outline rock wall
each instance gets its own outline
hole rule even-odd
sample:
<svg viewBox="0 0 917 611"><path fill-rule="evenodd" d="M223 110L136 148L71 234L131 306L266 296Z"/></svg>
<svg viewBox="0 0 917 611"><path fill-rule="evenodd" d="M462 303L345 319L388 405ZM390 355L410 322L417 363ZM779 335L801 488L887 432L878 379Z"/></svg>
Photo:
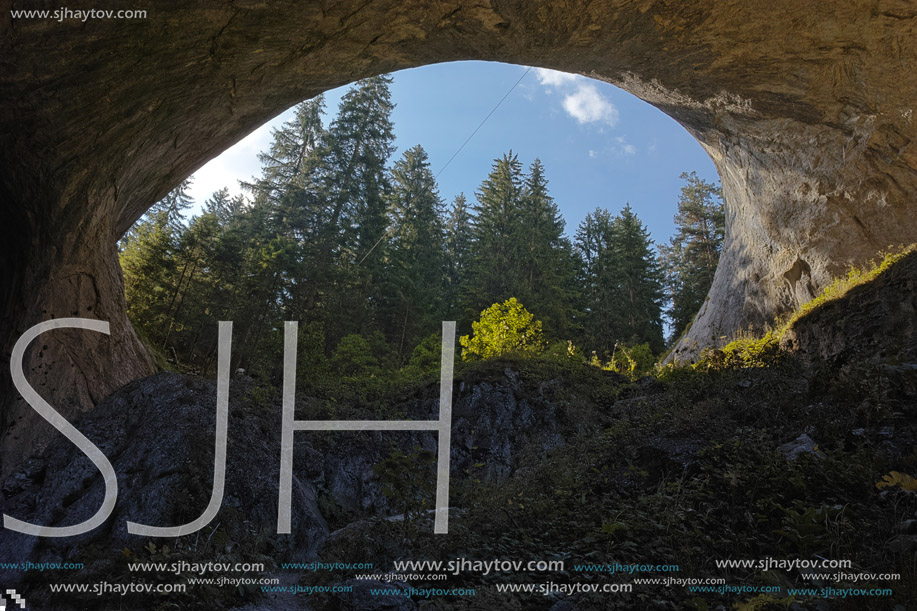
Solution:
<svg viewBox="0 0 917 611"><path fill-rule="evenodd" d="M902 378L909 378L913 394L917 394L917 251L912 251L870 282L852 288L840 299L827 302L791 326L781 339L781 348L794 353L804 368L822 373L852 371L857 374L872 366L877 366L893 379L900 373Z"/></svg>
<svg viewBox="0 0 917 611"><path fill-rule="evenodd" d="M407 0L271 3L248 0L196 2L167 0L143 4L148 14L143 19L25 19L0 10L0 274L0 366L6 371L11 347L24 330L43 320L77 314L111 320L111 338L78 338L73 333L50 334L27 356L26 371L37 386L49 370L43 394L67 416L86 409L125 382L153 369L124 314L123 286L113 244L140 214L178 182L261 123L302 99L368 75L436 62L472 59L504 61L577 72L616 84L660 108L685 126L705 146L721 173L728 209L727 244L708 302L674 355L682 359L742 327L755 327L813 293L848 262L860 262L885 245L915 241L914 194L917 190L917 124L913 119L913 92L917 90L917 10L909 0L839 0L830 3L697 1ZM0 474L4 474L55 433L16 397L6 373L0 377ZM69 10L99 8L94 3L73 1ZM15 1L12 8L37 8L33 3Z"/></svg>
<svg viewBox="0 0 917 611"><path fill-rule="evenodd" d="M200 532L175 539L156 539L155 544L170 546L173 560L189 560L201 553L217 554L222 562L304 562L316 559L318 550L336 530L375 517L396 515L404 510L387 499L374 469L394 448L409 454L419 447L436 452L434 432L298 432L294 437L292 533L276 535L282 417L280 397L255 400L251 382L239 378L230 383L225 491L218 515ZM210 499L213 474L216 387L213 382L172 373L160 373L124 386L73 423L109 458L117 474L118 499L110 519L85 535L52 539L7 532L0 539L0 558L37 563L79 558L87 564L83 577L125 572L124 549L131 550L129 558L145 558L150 538L128 534L126 521L155 526L183 525L198 518ZM544 459L549 452L608 425L611 419L595 405L599 379L612 401L623 377L586 368L578 390L570 390L558 376L545 379L495 363L492 368L455 380L450 485L454 493L467 478L498 483ZM0 513L45 526L73 525L91 517L101 505L105 488L102 475L76 446L61 437L0 483ZM0 569L0 578L7 587L24 587L33 606L64 611L85 607L85 600L46 600L47 576ZM433 382L398 400L406 419L429 420L438 417L438 383ZM428 501L432 502L435 466L416 464L412 476L430 486ZM296 419L308 419L319 400L298 397ZM223 588L221 596L232 598L235 589ZM229 608L220 600L207 602L214 607Z"/></svg>

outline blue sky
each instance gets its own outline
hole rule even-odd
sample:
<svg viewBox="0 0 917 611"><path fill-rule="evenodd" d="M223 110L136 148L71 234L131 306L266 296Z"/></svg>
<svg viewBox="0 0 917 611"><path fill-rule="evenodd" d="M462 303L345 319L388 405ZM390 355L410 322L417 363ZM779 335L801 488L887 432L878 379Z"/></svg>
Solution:
<svg viewBox="0 0 917 611"><path fill-rule="evenodd" d="M512 149L526 168L536 157L542 159L552 194L567 221L567 232L570 236L587 213L599 206L617 213L628 201L658 243L667 241L674 228L672 220L681 185L680 172L694 170L707 181L719 181L712 162L697 142L676 122L648 104L615 87L586 77L533 68L438 178L440 196L448 203L461 191L472 201L474 192L487 175L495 158ZM436 174L526 70L523 66L486 62L456 62L429 66L393 73L392 93L397 150L393 160L411 146L422 144ZM258 129L195 173L191 193L199 204L224 185L239 193L238 179L247 180L259 173L258 152L269 147L271 129L292 117L289 110ZM332 119L346 87L326 92L326 124Z"/></svg>

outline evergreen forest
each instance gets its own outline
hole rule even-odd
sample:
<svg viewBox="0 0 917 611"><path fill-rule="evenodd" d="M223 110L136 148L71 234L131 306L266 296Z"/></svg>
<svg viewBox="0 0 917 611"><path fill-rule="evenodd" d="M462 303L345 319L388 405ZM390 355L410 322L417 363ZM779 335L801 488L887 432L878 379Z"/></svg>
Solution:
<svg viewBox="0 0 917 611"><path fill-rule="evenodd" d="M371 376L437 360L441 320L455 320L463 337L488 308L511 301L539 327L528 351L559 350L606 367L626 363L645 371L689 326L709 290L723 243L725 221L720 188L686 172L679 201L658 203L676 208L676 233L667 243L657 245L628 203L607 201L570 232L550 191L549 171L538 158L525 163L510 150L496 157L488 175L449 202L440 197L433 168L421 143L395 157L390 77L384 75L356 82L347 92L329 123L323 96L298 104L294 118L274 131L269 149L260 153L261 175L243 183L246 195L231 196L228 187L214 193L193 216L187 180L151 208L122 239L119 245L130 318L146 343L166 367L209 376L216 372L217 320L234 321L233 366L267 381L278 378L282 321L299 320L299 360L312 377ZM510 342L487 355L514 351ZM485 353L463 350L466 360Z"/></svg>

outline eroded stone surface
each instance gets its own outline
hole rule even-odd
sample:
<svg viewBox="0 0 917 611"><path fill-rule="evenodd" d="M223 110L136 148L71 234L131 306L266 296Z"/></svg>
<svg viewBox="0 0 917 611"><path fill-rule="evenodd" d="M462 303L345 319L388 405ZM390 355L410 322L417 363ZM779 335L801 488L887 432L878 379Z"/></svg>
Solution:
<svg viewBox="0 0 917 611"><path fill-rule="evenodd" d="M112 338L50 337L28 355L26 371L37 386L43 371L52 371L42 393L67 416L88 408L112 390L153 369L124 315L123 285L113 243L145 209L186 176L267 119L300 100L364 76L435 62L469 59L498 60L578 72L619 85L671 115L701 142L720 171L727 203L727 239L722 262L706 304L675 356L688 359L698 348L795 306L850 262L861 262L883 247L915 240L914 195L917 190L917 127L913 115L913 92L917 90L917 10L909 0L843 0L820 3L774 0L765 4L708 0L690 2L514 0L402 0L271 3L248 0L200 3L167 0L148 6L148 17L140 20L13 20L8 10L0 13L0 226L0 287L0 365L6 371L10 348L22 332L39 321L78 314L112 321ZM0 380L1 473L5 474L54 434L12 391L6 374ZM86 2L70 2L68 8L99 8Z"/></svg>
<svg viewBox="0 0 917 611"><path fill-rule="evenodd" d="M404 511L404 507L387 499L374 468L395 448L408 454L421 447L436 453L435 433L427 432L297 432L294 441L291 535L276 535L282 413L280 398L254 400L248 382L233 381L230 386L225 492L218 514L202 531L176 539L155 539L156 545L169 545L179 560L210 552L238 561L259 562L268 554L274 563L313 561L333 529ZM78 427L109 459L118 476L118 501L109 520L84 536L47 539L5 531L0 540L0 558L37 563L85 558L89 577L125 570L124 548L140 559L150 538L128 534L126 521L155 526L175 526L197 520L210 500L213 472L216 389L212 382L172 373L160 373L124 386L75 422ZM578 410L591 410L592 397L555 397L561 385L560 379L541 380L508 369L456 382L450 468L454 486L470 476L489 483L503 481L583 434L595 434L609 420L577 417ZM96 513L104 496L104 478L80 450L66 439L58 439L0 484L0 513L42 526L65 526L82 522ZM48 601L45 577L20 571L0 571L0 578L7 587L23 587L37 608L67 610L82 608L79 601ZM432 383L396 406L408 419L429 420L438 417L438 384ZM416 481L429 481L431 498L435 466L416 464ZM299 397L296 419L307 419L313 399Z"/></svg>
<svg viewBox="0 0 917 611"><path fill-rule="evenodd" d="M917 252L912 252L870 282L852 287L842 299L826 302L810 315L802 318L789 328L781 339L781 347L794 353L807 369L819 369L833 372L858 369L867 366L880 366L893 385L910 386L911 395L917 388Z"/></svg>

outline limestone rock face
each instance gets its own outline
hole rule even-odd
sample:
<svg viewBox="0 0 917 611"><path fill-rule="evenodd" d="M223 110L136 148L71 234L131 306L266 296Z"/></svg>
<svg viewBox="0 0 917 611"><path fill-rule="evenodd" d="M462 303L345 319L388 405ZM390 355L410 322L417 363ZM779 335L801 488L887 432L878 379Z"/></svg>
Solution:
<svg viewBox="0 0 917 611"><path fill-rule="evenodd" d="M892 382L900 382L913 388L912 394L917 393L917 252L911 252L872 281L852 288L843 298L827 302L791 326L781 339L781 347L794 353L805 369L839 372L850 371L853 377L865 366L879 366Z"/></svg>
<svg viewBox="0 0 917 611"><path fill-rule="evenodd" d="M67 416L86 409L123 383L151 372L152 366L125 317L122 281L113 244L138 216L179 181L267 119L304 98L368 75L436 62L472 59L504 61L577 72L618 85L670 114L702 143L722 176L728 211L727 245L708 300L674 357L684 358L740 328L758 325L810 296L849 262L860 262L885 246L915 240L914 195L917 190L917 129L913 109L917 80L917 8L908 0L845 0L817 3L777 0L761 3L697 0L692 2L551 0L401 0L272 3L252 0L201 2L162 0L139 19L27 19L0 12L0 287L0 366L6 372L11 347L24 330L45 319L79 315L111 321L111 338L48 333L28 354L25 370L36 386L50 370L41 392ZM0 380L3 474L55 434L17 397L5 372ZM68 9L97 8L87 2L70 2Z"/></svg>
<svg viewBox="0 0 917 611"><path fill-rule="evenodd" d="M291 535L276 535L282 420L281 398L255 399L249 382L234 380L230 385L225 489L219 512L201 532L167 541L175 553L216 552L231 544L232 561L259 562L268 552L275 563L313 561L334 530L371 518L402 513L405 507L389 500L374 469L394 448L410 454L420 447L436 453L436 438L433 432L299 432L294 437ZM151 539L127 533L126 521L155 526L175 526L196 520L209 502L212 490L215 434L216 388L213 382L173 373L160 373L125 385L73 423L110 459L118 480L118 499L110 519L86 535L48 539L6 531L0 539L0 557L36 563L60 562L62 558L99 558L85 569L91 577L125 570L121 549L138 551ZM557 396L564 385L559 378L544 380L506 368L456 381L454 392L453 433L450 457L451 479L456 485L469 476L490 483L503 481L583 434L595 434L610 422L596 417L582 419L582 412L596 415L591 396ZM60 437L0 483L0 512L34 524L59 527L79 523L95 515L105 494L102 474L75 445ZM47 575L0 569L0 583L24 589L35 608L65 611L87 608L83 600L47 601ZM430 420L438 417L438 384L434 383L398 403L407 419ZM434 484L435 465L415 464L414 478ZM308 419L310 399L299 397L296 419Z"/></svg>

